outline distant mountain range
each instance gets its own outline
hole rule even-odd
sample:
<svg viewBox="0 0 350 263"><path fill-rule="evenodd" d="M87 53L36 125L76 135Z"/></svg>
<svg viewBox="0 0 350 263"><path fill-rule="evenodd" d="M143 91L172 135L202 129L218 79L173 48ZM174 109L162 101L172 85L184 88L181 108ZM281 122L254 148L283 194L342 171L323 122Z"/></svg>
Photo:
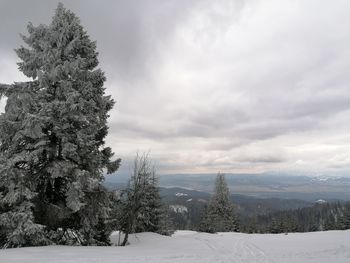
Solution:
<svg viewBox="0 0 350 263"><path fill-rule="evenodd" d="M322 176L316 177L279 174L226 174L226 180L232 194L237 195L243 195L258 198L269 198L298 199L313 202L320 199L328 201L339 200L350 200L350 177L342 177ZM211 193L213 189L216 174L172 174L170 175L162 175L159 182L161 187L168 188L178 187L183 189L200 191L206 193ZM116 175L114 176L108 176L105 183L108 188L120 188L125 186L128 180L128 176L122 175L123 176Z"/></svg>
<svg viewBox="0 0 350 263"><path fill-rule="evenodd" d="M266 214L282 210L291 210L305 207L313 205L315 203L303 200L293 199L265 198L259 198L243 195L236 194L232 194L231 198L239 214L244 215L250 216L256 214ZM176 188L165 188L161 187L161 191L160 192L163 199L166 203L174 205L180 205L184 207L190 211L195 208L202 209L204 205L208 204L211 196L209 193L175 187Z"/></svg>

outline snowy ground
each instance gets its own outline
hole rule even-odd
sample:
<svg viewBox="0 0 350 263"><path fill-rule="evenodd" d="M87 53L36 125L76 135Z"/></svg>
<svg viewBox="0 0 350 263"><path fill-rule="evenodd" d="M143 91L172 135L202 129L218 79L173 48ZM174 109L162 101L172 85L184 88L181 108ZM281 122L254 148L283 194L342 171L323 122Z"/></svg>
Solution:
<svg viewBox="0 0 350 263"><path fill-rule="evenodd" d="M302 263L306 262L329 263L350 263L350 230L346 231L334 231L309 233L281 234L276 235L268 234L261 235L257 234L224 233L216 234L207 234L188 231L179 231L172 237L165 237L150 233L143 233L131 237L131 244L126 247L73 247L57 246L0 250L0 263L23 262L29 263L52 262L78 263L85 262L116 262L120 263L143 262L162 263L160 262L179 263L196 262L200 263L211 262L239 262L243 263L254 262L264 263L268 262L279 263Z"/></svg>

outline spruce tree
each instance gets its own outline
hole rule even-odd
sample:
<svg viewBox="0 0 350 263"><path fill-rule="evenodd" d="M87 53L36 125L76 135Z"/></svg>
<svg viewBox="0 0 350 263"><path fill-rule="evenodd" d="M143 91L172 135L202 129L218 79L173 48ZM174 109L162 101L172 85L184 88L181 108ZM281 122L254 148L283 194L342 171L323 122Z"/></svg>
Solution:
<svg viewBox="0 0 350 263"><path fill-rule="evenodd" d="M234 210L234 206L230 200L230 194L225 178L224 174L218 173L215 184L214 194L207 208L203 218L200 224L200 231L209 232L209 233L222 232L236 231L238 228L236 222Z"/></svg>
<svg viewBox="0 0 350 263"><path fill-rule="evenodd" d="M142 199L140 211L139 211L136 224L135 232L157 232L160 230L160 226L162 218L164 211L162 201L159 193L158 180L154 168L147 173L140 174L145 177L144 180L145 186L144 184L143 192L144 194Z"/></svg>
<svg viewBox="0 0 350 263"><path fill-rule="evenodd" d="M341 229L350 229L350 204L346 204L348 205L344 205L343 215L340 218L340 225Z"/></svg>
<svg viewBox="0 0 350 263"><path fill-rule="evenodd" d="M102 186L103 174L105 170L109 173L116 171L121 160L111 161L113 154L109 147L104 147L104 141L108 130L107 123L108 113L115 103L110 96L106 96L104 87L105 77L103 72L99 69L95 42L91 41L76 15L59 4L50 24L35 26L28 24L28 36L22 36L25 45L15 51L21 60L18 64L19 68L31 81L0 86L0 95L8 98L4 113L0 117L0 208L2 212L0 220L5 237L1 245L9 247L47 244L53 242L51 234L59 232L64 236L66 231L74 231L78 242L84 244L94 244L108 241L100 239L103 222L107 216L108 199L105 190Z"/></svg>

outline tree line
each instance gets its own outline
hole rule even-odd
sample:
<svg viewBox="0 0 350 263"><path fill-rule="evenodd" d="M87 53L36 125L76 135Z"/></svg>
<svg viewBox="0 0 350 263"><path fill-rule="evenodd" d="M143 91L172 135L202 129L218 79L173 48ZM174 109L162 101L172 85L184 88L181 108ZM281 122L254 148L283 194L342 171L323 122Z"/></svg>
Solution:
<svg viewBox="0 0 350 263"><path fill-rule="evenodd" d="M11 84L0 84L0 98L4 96L7 100L5 112L0 115L0 247L33 246L55 244L105 245L109 243L109 235L113 229L123 230L126 234L123 244L127 243L127 234L134 231L160 231L162 209L155 172L151 169L148 157L143 155L136 157L132 176L128 187L116 198L115 194L107 191L103 185L104 175L114 173L119 168L121 160L117 158L112 161L113 153L110 147L105 147L105 139L108 132L107 119L114 104L113 99L105 94L104 83L106 79L103 72L98 67L98 54L95 41L91 41L76 15L59 4L50 24L35 26L29 23L27 27L28 34L22 36L25 45L15 50L20 60L18 64L19 69L30 81Z"/></svg>
<svg viewBox="0 0 350 263"><path fill-rule="evenodd" d="M242 232L251 233L277 233L300 232L306 232L350 229L350 202L335 202L331 203L326 203L316 204L311 207L307 207L293 210L280 211L263 215L255 215L251 217L243 217L240 221L240 228Z"/></svg>
<svg viewBox="0 0 350 263"><path fill-rule="evenodd" d="M247 214L243 211L238 209L236 204L234 204L234 214L232 222L235 222L235 227L230 231L238 231L244 233L279 233L302 232L324 231L333 230L341 230L350 229L350 202L340 201L327 203L317 203L311 206L302 208L282 210L273 212L251 214ZM175 211L170 211L170 217L176 229L193 230L195 231L216 232L226 231L222 230L213 231L211 228L218 222L216 218L211 220L207 213L211 200L208 205L197 201L193 201L185 205L188 210L184 213L179 213ZM205 228L206 224L211 224L211 222L216 222Z"/></svg>

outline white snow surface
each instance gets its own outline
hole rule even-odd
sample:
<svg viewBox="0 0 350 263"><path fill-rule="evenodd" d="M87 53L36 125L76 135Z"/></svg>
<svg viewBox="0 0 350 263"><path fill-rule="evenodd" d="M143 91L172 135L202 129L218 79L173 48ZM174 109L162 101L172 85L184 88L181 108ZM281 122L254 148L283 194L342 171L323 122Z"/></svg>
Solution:
<svg viewBox="0 0 350 263"><path fill-rule="evenodd" d="M184 196L188 196L188 194L184 193L176 193L175 196L179 197Z"/></svg>
<svg viewBox="0 0 350 263"><path fill-rule="evenodd" d="M171 205L168 207L174 211L174 212L179 213L188 213L188 210L186 206L180 205Z"/></svg>
<svg viewBox="0 0 350 263"><path fill-rule="evenodd" d="M333 231L308 233L276 234L253 234L231 233L208 234L189 231L178 231L171 237L162 236L151 233L143 233L130 236L130 245L123 247L81 247L59 246L35 247L0 250L0 263L22 262L31 263L51 262L60 263L111 262L134 263L138 262L167 263L191 263L195 262L202 263L211 262L250 263L254 262L265 263L269 262L274 263L346 263L350 263L350 230L345 231Z"/></svg>

